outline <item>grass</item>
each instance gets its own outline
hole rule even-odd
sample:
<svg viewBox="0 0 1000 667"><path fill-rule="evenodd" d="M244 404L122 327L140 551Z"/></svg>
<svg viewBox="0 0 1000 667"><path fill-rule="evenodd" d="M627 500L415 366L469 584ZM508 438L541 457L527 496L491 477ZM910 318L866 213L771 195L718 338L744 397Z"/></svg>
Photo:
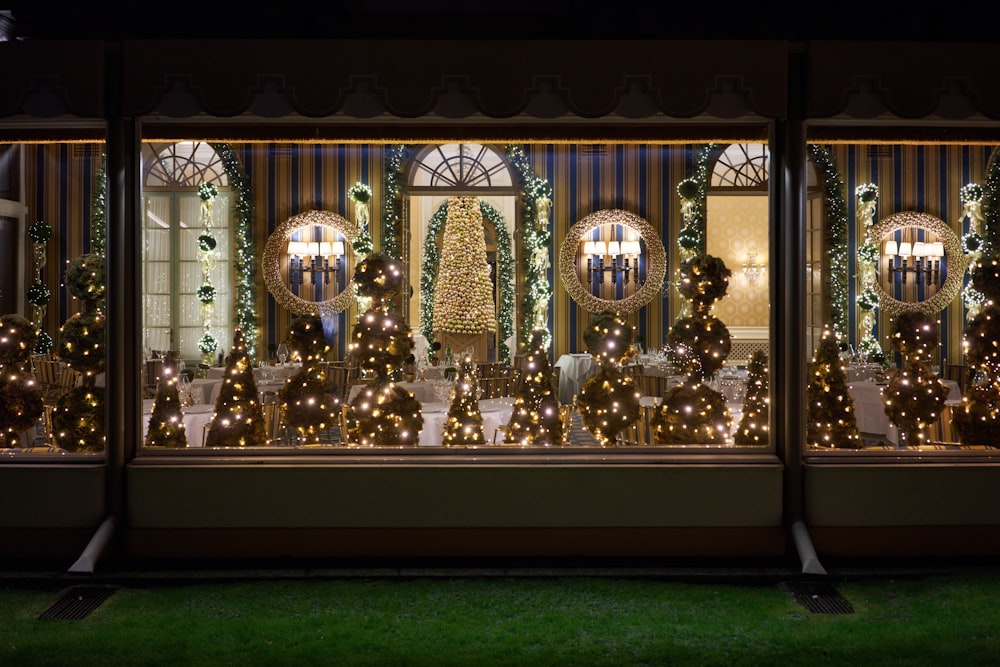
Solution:
<svg viewBox="0 0 1000 667"><path fill-rule="evenodd" d="M1000 659L1000 573L986 572L838 581L835 588L854 606L854 614L812 614L778 584L688 583L659 579L581 577L515 578L306 579L124 586L83 620L57 620L37 618L67 590L48 584L0 584L0 665L128 665L200 666L205 665L396 665L439 666L626 665L815 666L828 665L996 665Z"/></svg>

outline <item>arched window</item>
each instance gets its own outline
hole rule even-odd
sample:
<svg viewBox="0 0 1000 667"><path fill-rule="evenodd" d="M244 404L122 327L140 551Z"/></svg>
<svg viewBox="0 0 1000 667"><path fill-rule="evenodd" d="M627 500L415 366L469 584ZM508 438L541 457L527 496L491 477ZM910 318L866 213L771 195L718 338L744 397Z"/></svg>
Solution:
<svg viewBox="0 0 1000 667"><path fill-rule="evenodd" d="M177 350L183 360L198 361L203 353L198 344L207 333L217 341L218 348L212 355L229 350L232 337L233 291L231 273L233 247L230 226L231 200L228 177L220 157L209 143L184 141L175 143L144 143L142 148L143 162L143 324L144 345L149 349ZM199 186L213 184L219 192L207 207L199 195ZM199 247L199 237L207 233L215 240L215 248L207 254ZM207 303L199 299L199 289L207 283L214 287L214 299Z"/></svg>

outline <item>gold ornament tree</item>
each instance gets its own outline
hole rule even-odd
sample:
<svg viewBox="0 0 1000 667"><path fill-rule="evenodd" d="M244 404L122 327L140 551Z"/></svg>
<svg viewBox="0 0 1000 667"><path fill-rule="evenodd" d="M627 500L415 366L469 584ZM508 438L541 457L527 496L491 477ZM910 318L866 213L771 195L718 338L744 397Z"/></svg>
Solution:
<svg viewBox="0 0 1000 667"><path fill-rule="evenodd" d="M237 447L264 446L267 441L266 424L250 360L244 335L241 329L235 329L231 353L228 357L223 380L205 443L207 447Z"/></svg>
<svg viewBox="0 0 1000 667"><path fill-rule="evenodd" d="M668 390L651 422L654 440L660 444L723 444L727 442L732 421L724 395L704 382L722 368L731 350L731 337L726 326L711 313L714 303L726 295L731 272L720 258L704 254L683 261L678 271L677 290L691 305L682 309L692 314L677 320L668 334L668 344L674 356L681 365L685 376L683 383Z"/></svg>
<svg viewBox="0 0 1000 667"><path fill-rule="evenodd" d="M936 322L930 315L920 311L905 311L897 316L892 325L891 344L902 355L903 361L902 367L893 371L888 384L881 393L885 413L893 424L898 427L906 447L918 447L925 442L924 429L939 418L948 394L947 388L932 371L927 363L939 343L939 334Z"/></svg>
<svg viewBox="0 0 1000 667"><path fill-rule="evenodd" d="M511 415L506 430L505 443L526 446L549 446L563 444L563 430L570 425L563 424L558 396L553 389L553 379L546 349L547 330L537 329L532 332L525 359L520 370L521 375Z"/></svg>
<svg viewBox="0 0 1000 667"><path fill-rule="evenodd" d="M321 318L317 315L304 315L294 320L285 339L293 358L302 359L302 368L297 374L286 379L279 396L282 422L291 428L295 429L302 444L315 444L319 442L321 433L327 430L336 422L340 407L339 398L333 395L323 362L331 348L324 335Z"/></svg>
<svg viewBox="0 0 1000 667"><path fill-rule="evenodd" d="M166 363L157 384L156 392L145 439L144 446L151 447L184 448L188 445L185 425L183 421L183 412L178 390L178 377L176 371L176 366L172 363Z"/></svg>
<svg viewBox="0 0 1000 667"><path fill-rule="evenodd" d="M831 326L826 325L808 371L807 398L807 423L806 446L814 448L862 448L863 444L857 425L855 406L847 385L847 376L840 357L839 338Z"/></svg>
<svg viewBox="0 0 1000 667"><path fill-rule="evenodd" d="M493 290L487 256L482 214L479 199L475 197L451 197L449 200L434 294L432 324L436 339L445 346L466 349L471 344L480 360L485 360L486 333L496 329L496 318Z"/></svg>
<svg viewBox="0 0 1000 667"><path fill-rule="evenodd" d="M31 355L37 341L36 327L31 321L17 314L8 314L0 317L0 447L15 448L20 446L22 433L37 423L44 411L42 395L33 377L31 366Z"/></svg>
<svg viewBox="0 0 1000 667"><path fill-rule="evenodd" d="M986 297L985 305L968 321L963 342L969 365L976 372L976 381L966 387L961 406L953 410L952 422L963 446L1000 448L1000 348L996 345L1000 338L1000 256L994 256L987 260L978 261L972 273L973 284L976 290Z"/></svg>
<svg viewBox="0 0 1000 667"><path fill-rule="evenodd" d="M613 446L620 433L639 417L641 396L632 377L624 374L621 365L632 354L631 345L635 331L617 313L605 312L598 315L584 333L584 342L589 352L599 363L599 371L587 379L574 401L584 426L590 431L602 446Z"/></svg>
<svg viewBox="0 0 1000 667"><path fill-rule="evenodd" d="M476 363L469 357L464 357L458 365L456 381L452 390L452 398L443 435L443 446L476 446L486 444L482 416L479 406L479 387Z"/></svg>
<svg viewBox="0 0 1000 667"><path fill-rule="evenodd" d="M380 253L371 253L356 265L354 279L359 295L369 301L371 305L360 317L353 330L348 352L348 361L368 372L374 373L374 379L349 404L350 419L355 422L358 444L365 446L410 446L418 444L423 421L419 403L410 392L396 385L392 377L412 353L414 345L411 329L401 314L392 309L392 300L398 296L403 284L403 272L400 263Z"/></svg>
<svg viewBox="0 0 1000 667"><path fill-rule="evenodd" d="M82 301L83 309L66 320L60 330L56 356L80 377L79 385L62 395L57 402L52 417L53 438L59 447L72 452L91 453L104 451L106 438L105 421L105 389L96 385L98 375L105 371L106 354L105 341L105 319L101 307L105 294L105 259L101 253L87 253L69 262L64 279L65 288L72 296Z"/></svg>
<svg viewBox="0 0 1000 667"><path fill-rule="evenodd" d="M741 419L734 435L734 444L741 446L760 446L769 444L769 397L768 374L768 354L762 350L758 350L753 353L749 364L745 395Z"/></svg>

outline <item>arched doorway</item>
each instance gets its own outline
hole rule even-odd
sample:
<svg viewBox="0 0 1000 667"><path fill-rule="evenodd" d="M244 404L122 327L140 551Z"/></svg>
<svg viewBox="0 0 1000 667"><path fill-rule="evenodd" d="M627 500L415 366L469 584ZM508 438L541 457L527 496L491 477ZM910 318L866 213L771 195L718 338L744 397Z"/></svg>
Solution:
<svg viewBox="0 0 1000 667"><path fill-rule="evenodd" d="M494 305L497 316L497 328L488 334L487 360L506 360L508 355L505 343L513 336L516 319L514 269L516 265L516 252L513 237L517 215L517 189L513 172L503 151L489 144L454 144L428 145L415 153L406 170L406 185L403 190L404 210L408 212L407 234L404 238L403 255L408 267L408 280L414 288L408 304L411 325L428 335L427 324L431 316L433 285L437 263L437 253L450 196L476 197L481 204L487 260L494 286Z"/></svg>

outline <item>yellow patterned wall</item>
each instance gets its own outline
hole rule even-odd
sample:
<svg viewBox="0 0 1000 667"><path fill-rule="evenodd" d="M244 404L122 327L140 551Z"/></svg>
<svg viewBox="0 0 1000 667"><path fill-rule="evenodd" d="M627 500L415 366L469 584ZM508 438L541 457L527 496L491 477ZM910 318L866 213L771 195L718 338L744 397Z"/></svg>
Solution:
<svg viewBox="0 0 1000 667"><path fill-rule="evenodd" d="M769 310L767 269L768 239L768 198L764 196L737 196L721 195L708 197L707 208L706 249L709 254L721 258L732 272L728 295L717 303L713 312L728 327L767 327ZM750 251L757 252L757 262L764 265L764 271L756 282L751 283L744 277L742 268Z"/></svg>

